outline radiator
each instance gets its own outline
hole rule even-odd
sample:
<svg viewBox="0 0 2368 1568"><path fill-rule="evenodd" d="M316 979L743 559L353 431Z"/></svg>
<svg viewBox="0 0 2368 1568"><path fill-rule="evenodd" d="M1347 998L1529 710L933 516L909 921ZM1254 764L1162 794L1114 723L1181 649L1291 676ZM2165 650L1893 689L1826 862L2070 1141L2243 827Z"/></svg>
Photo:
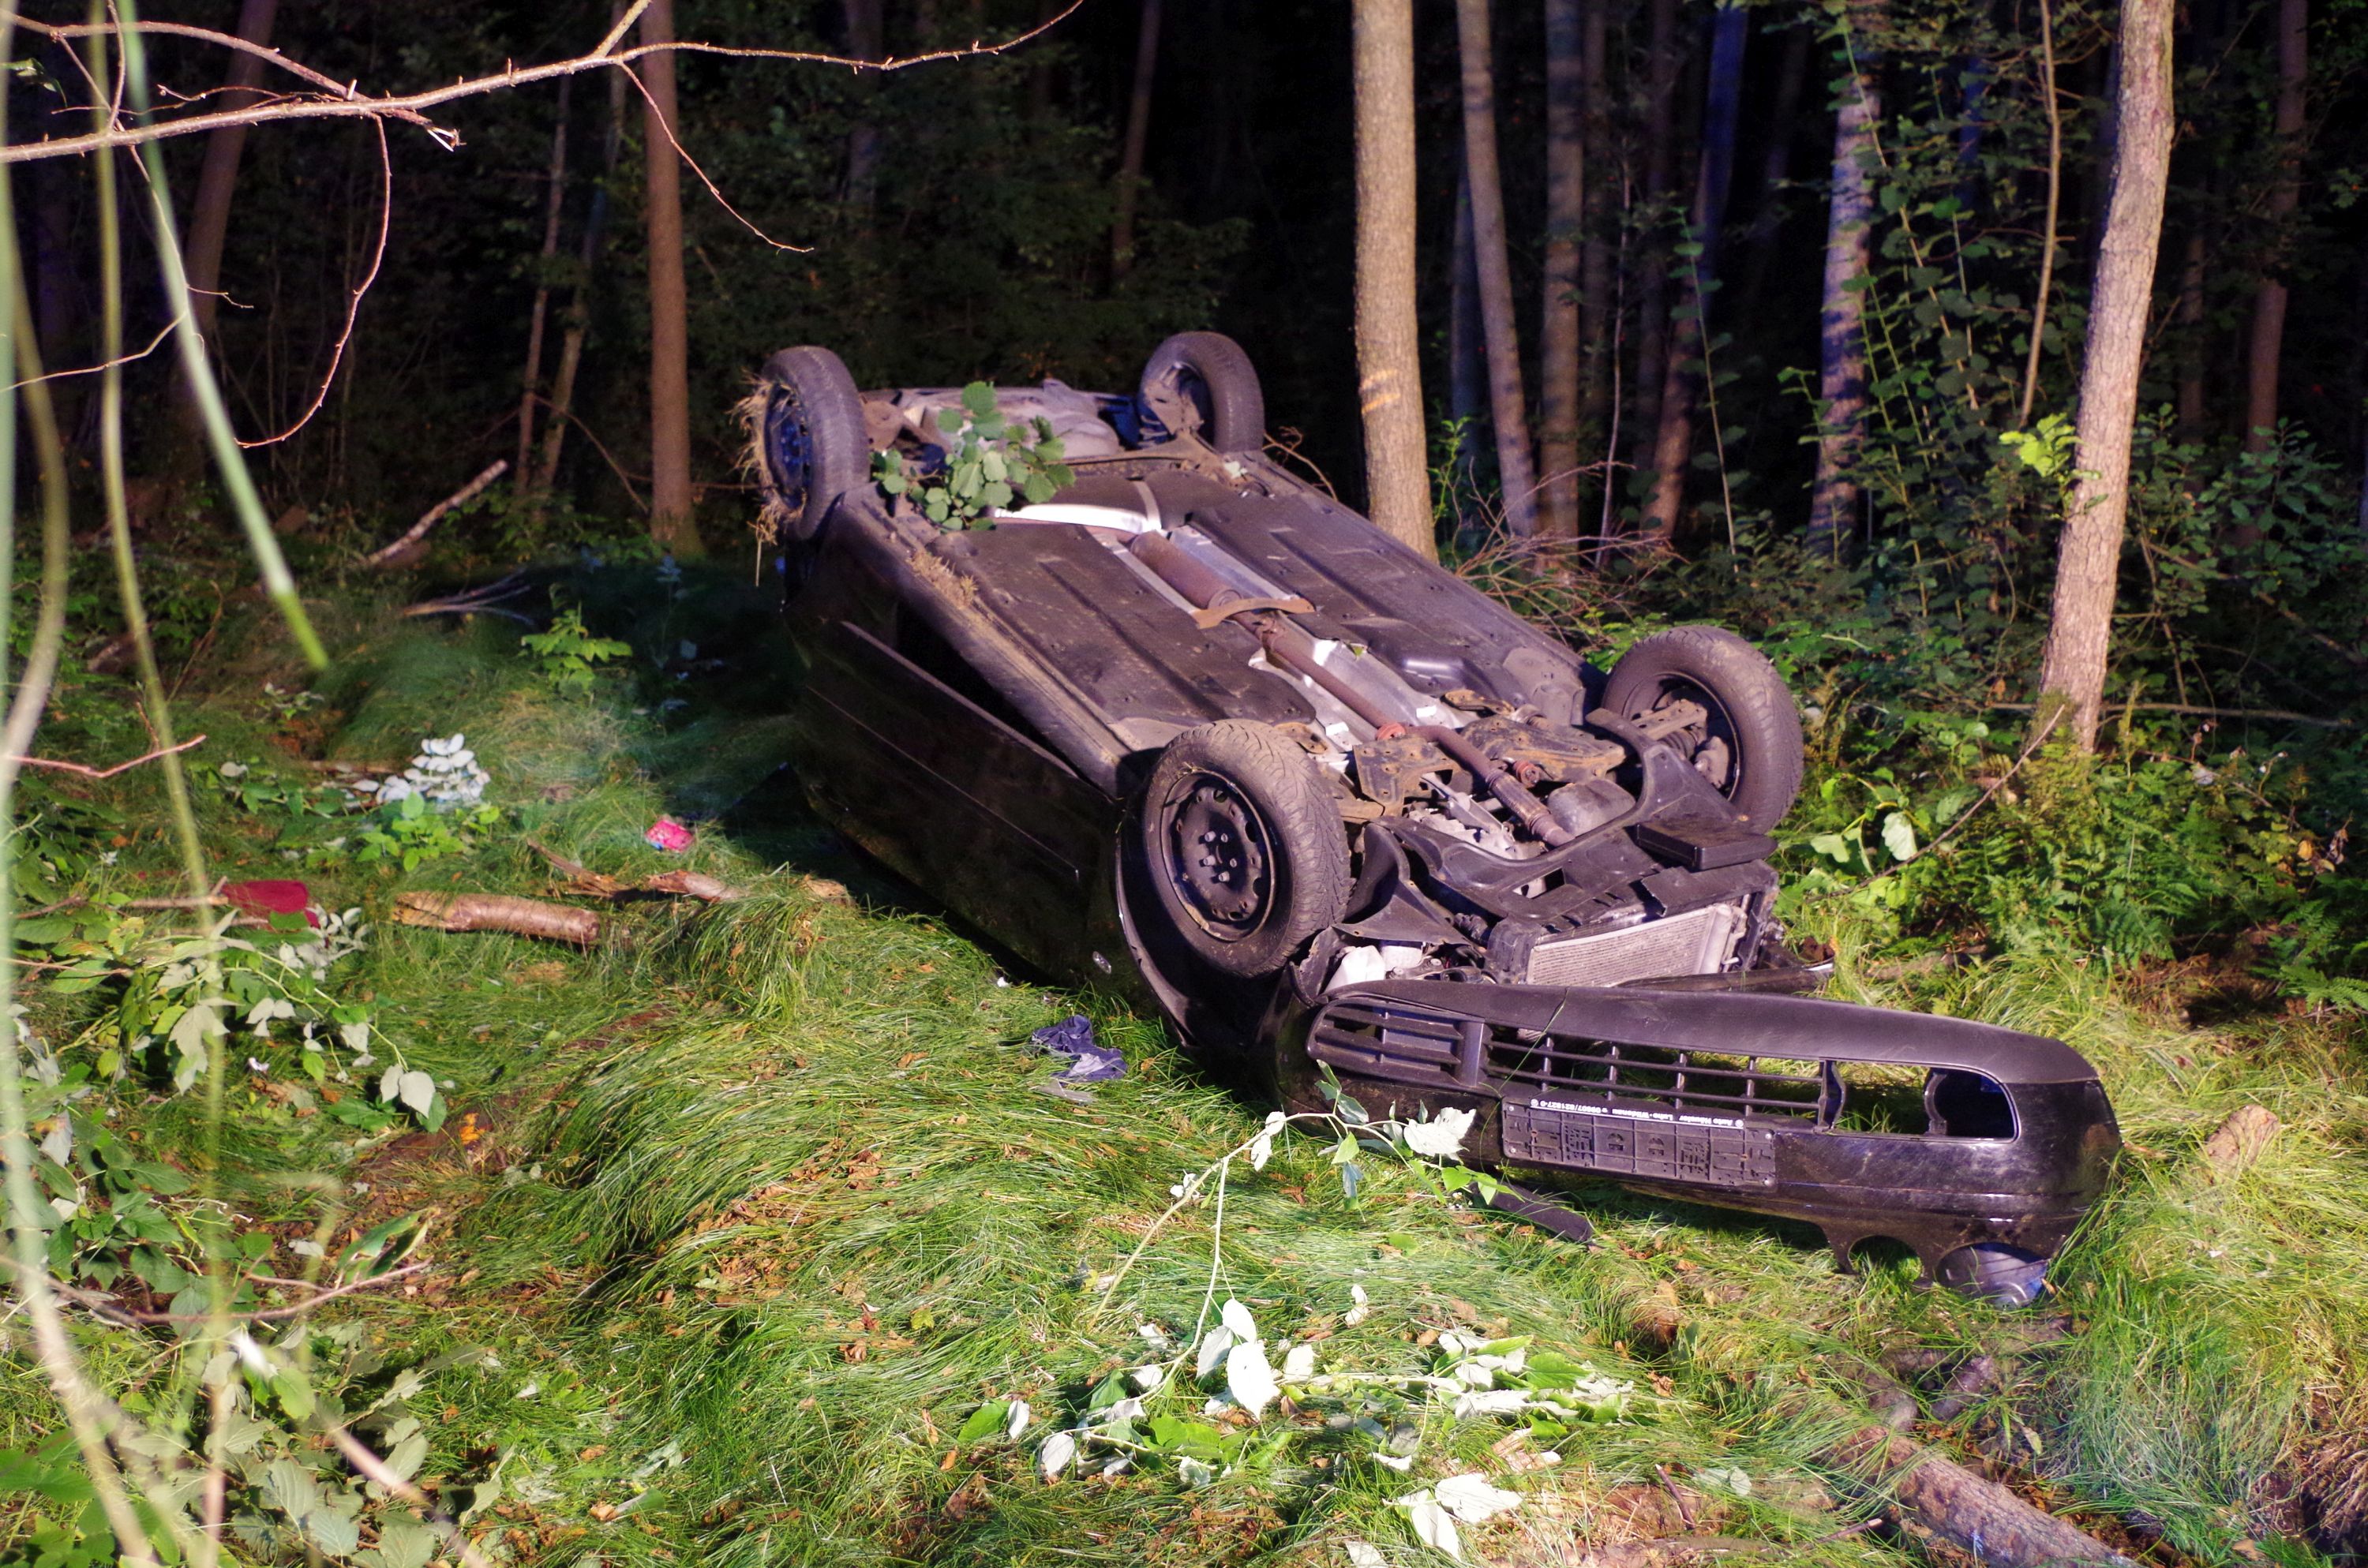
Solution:
<svg viewBox="0 0 2368 1568"><path fill-rule="evenodd" d="M1720 972L1732 960L1748 919L1739 904L1721 903L1616 930L1538 945L1531 957L1526 980L1531 983L1607 988L1639 979Z"/></svg>

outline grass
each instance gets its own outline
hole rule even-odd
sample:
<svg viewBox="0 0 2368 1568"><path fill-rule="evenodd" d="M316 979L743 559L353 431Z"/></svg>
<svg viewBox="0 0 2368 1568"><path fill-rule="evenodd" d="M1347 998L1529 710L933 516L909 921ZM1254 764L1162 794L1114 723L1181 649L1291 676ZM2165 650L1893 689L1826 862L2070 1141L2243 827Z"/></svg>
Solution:
<svg viewBox="0 0 2368 1568"><path fill-rule="evenodd" d="M1045 1485L1033 1451L1106 1375L1145 1360L1144 1324L1188 1334L1211 1280L1333 1365L1398 1376L1428 1369L1439 1329L1532 1335L1637 1385L1632 1418L1562 1439L1563 1464L1517 1480L1531 1506L1466 1540L1495 1561L1549 1561L1581 1543L1698 1530L1765 1539L1802 1563L1893 1563L1930 1554L1891 1528L1835 1537L1871 1507L1817 1455L1830 1437L1800 1392L1831 1386L1838 1357L2010 1348L2030 1336L2011 1317L1913 1287L1896 1264L1843 1277L1807 1231L1595 1187L1582 1199L1605 1244L1585 1251L1497 1218L1454 1211L1386 1167L1349 1203L1315 1139L1287 1139L1265 1172L1236 1172L1220 1237L1204 1205L1160 1230L1107 1305L1091 1285L1142 1243L1174 1183L1249 1136L1260 1119L1177 1054L1157 1025L1019 976L818 829L779 773L785 676L747 595L650 596L624 568L584 586L598 616L667 660L581 699L541 687L504 623L428 628L352 612L327 679L329 755L397 762L422 734L467 733L515 831L407 875L348 864L309 874L331 902L363 903L379 925L346 985L371 995L404 1057L442 1079L467 1125L362 1140L251 1078L239 1085L235 1149L252 1171L337 1171L356 1225L396 1211L434 1210L436 1270L417 1294L352 1297L338 1312L399 1361L433 1367L431 1478L514 1561L746 1564L1342 1562L1345 1541L1376 1542L1393 1562L1431 1562L1389 1500L1456 1470L1504 1471L1505 1423L1425 1414L1410 1474L1375 1466L1372 1440L1304 1419L1274 1466L1190 1488L1169 1468ZM2070 1508L2151 1519L2169 1560L2227 1561L2243 1541L2295 1564L2314 1560L2282 1484L2308 1483L2324 1511L2358 1493L2368 1319L2368 1220L2362 1204L2368 1081L2358 1032L2288 1018L2201 1032L2096 970L2028 957L1888 984L1869 981L1843 926L1841 994L2064 1035L2104 1070L2133 1151L2113 1190L2057 1270L2071 1335L2016 1358L2010 1384L1952 1429L1999 1439ZM737 904L622 906L619 939L588 955L506 937L425 932L382 917L404 887L542 892L552 873L527 839L620 878L679 864L640 835L665 811L704 821L688 863L751 890ZM1131 1066L1084 1106L1049 1096L1030 1030L1084 1009ZM2211 1182L2194 1150L2229 1109L2252 1101L2284 1126L2250 1170ZM204 825L224 874L286 874L274 831L213 798ZM200 702L210 756L279 755L246 681ZM40 1392L18 1363L0 1378L0 1438L21 1444L48 1423ZM955 1438L981 1403L1019 1398L1037 1415L1020 1442ZM309 1226L317 1199L257 1179L242 1202ZM147 887L167 860L143 831L110 875ZM129 1108L165 1147L191 1134L179 1105ZM93 800L140 823L152 784L131 775ZM1678 1521L1665 1469L1697 1515ZM1374 1311L1347 1324L1352 1283Z"/></svg>

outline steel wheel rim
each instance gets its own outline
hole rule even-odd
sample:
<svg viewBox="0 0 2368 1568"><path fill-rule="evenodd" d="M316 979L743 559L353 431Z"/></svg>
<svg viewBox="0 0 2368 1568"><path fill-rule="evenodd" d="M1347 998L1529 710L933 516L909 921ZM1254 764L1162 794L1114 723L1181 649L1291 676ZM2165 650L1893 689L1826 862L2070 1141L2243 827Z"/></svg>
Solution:
<svg viewBox="0 0 2368 1568"><path fill-rule="evenodd" d="M803 511L808 498L813 460L812 443L803 407L792 387L779 384L775 389L766 412L766 451L769 479L777 503L793 516Z"/></svg>
<svg viewBox="0 0 2368 1568"><path fill-rule="evenodd" d="M1230 780L1210 772L1196 772L1170 790L1164 811L1167 882L1188 916L1204 931L1223 941L1238 941L1255 934L1265 925L1274 907L1274 858L1266 827L1254 803Z"/></svg>
<svg viewBox="0 0 2368 1568"><path fill-rule="evenodd" d="M1690 680L1671 679L1661 683L1650 711L1659 711L1679 701L1692 701L1705 711L1703 722L1674 732L1671 739L1683 738L1691 766L1722 794L1731 800L1741 789L1744 774L1743 750L1736 741L1736 728L1725 707L1710 689Z"/></svg>

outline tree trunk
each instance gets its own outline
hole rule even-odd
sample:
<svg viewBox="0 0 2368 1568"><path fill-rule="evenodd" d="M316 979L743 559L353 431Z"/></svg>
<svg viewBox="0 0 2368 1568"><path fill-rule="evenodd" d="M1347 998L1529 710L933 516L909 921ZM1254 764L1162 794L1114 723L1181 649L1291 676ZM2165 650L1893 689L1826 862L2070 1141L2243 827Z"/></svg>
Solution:
<svg viewBox="0 0 2368 1568"><path fill-rule="evenodd" d="M651 325L650 393L651 410L651 535L660 545L680 555L699 553L691 482L688 373L688 313L679 162L671 129L677 123L675 56L671 51L645 55L642 62L645 90L645 186ZM652 0L640 23L644 45L673 41L673 0Z"/></svg>
<svg viewBox="0 0 2368 1568"><path fill-rule="evenodd" d="M1636 227L1634 273L1637 278L1634 467L1649 466L1657 424L1659 395L1666 369L1669 256L1665 241L1662 205L1669 191L1679 47L1677 36L1677 0L1649 0L1647 97L1643 108L1644 164L1640 208L1645 217Z"/></svg>
<svg viewBox="0 0 2368 1568"><path fill-rule="evenodd" d="M1757 320L1769 270L1783 220L1783 187L1789 177L1794 125L1811 57L1813 29L1804 24L1787 30L1785 49L1778 71L1776 96L1761 173L1760 192L1749 236L1751 250L1739 302L1732 319L1748 322Z"/></svg>
<svg viewBox="0 0 2368 1568"><path fill-rule="evenodd" d="M236 180L247 127L229 124L209 132L183 247L190 313L210 347L215 344L219 311L221 270ZM174 400L175 454L171 467L185 474L202 462L203 437L196 399L188 393L186 378L176 372L181 394ZM253 53L234 51L226 71L223 93L208 108L227 110L252 103L264 62ZM236 28L239 37L254 43L268 44L275 21L278 0L243 0Z"/></svg>
<svg viewBox="0 0 2368 1568"><path fill-rule="evenodd" d="M867 112L860 112L847 135L844 194L848 205L868 218L875 206L882 139L881 130ZM878 60L885 54L884 0L842 0L842 20L847 50L855 59ZM868 109L876 101L875 80L859 77L857 85Z"/></svg>
<svg viewBox="0 0 2368 1568"><path fill-rule="evenodd" d="M1451 254L1451 289L1448 347L1450 379L1449 415L1459 429L1456 460L1459 469L1468 472L1478 437L1486 416L1486 386L1472 222L1468 172L1459 171L1454 231Z"/></svg>
<svg viewBox="0 0 2368 1568"><path fill-rule="evenodd" d="M1416 252L1416 162L1413 0L1356 0L1352 19L1357 222L1355 243L1356 336L1370 516L1383 531L1429 559L1437 560L1430 504L1420 374Z"/></svg>
<svg viewBox="0 0 2368 1568"><path fill-rule="evenodd" d="M2063 529L2052 615L2040 683L2042 704L2066 702L2068 735L2082 750L2092 750L2101 702L2125 514L2132 437L2173 138L2172 85L2173 0L2123 0L2115 157L2092 294L2077 433L2075 481Z"/></svg>
<svg viewBox="0 0 2368 1568"><path fill-rule="evenodd" d="M1456 0L1466 162L1470 180L1477 275L1488 366L1492 411L1506 526L1517 541L1533 539L1537 526L1536 497L1510 278L1495 122L1493 67L1488 0Z"/></svg>
<svg viewBox="0 0 2368 1568"><path fill-rule="evenodd" d="M1135 241L1134 222L1139 189L1142 182L1161 28L1161 0L1142 0L1138 40L1112 233L1112 270L1114 276L1123 278L1133 266Z"/></svg>
<svg viewBox="0 0 2368 1568"><path fill-rule="evenodd" d="M1673 541L1691 462L1694 403L1706 371L1707 312L1713 292L1731 181L1750 13L1738 4L1721 6L1715 15L1690 242L1699 249L1687 271L1667 358L1653 455L1652 481L1640 522L1640 534L1666 547Z"/></svg>
<svg viewBox="0 0 2368 1568"><path fill-rule="evenodd" d="M1870 269L1870 231L1873 210L1873 164L1879 102L1870 55L1855 51L1859 67L1845 85L1837 117L1821 309L1820 438L1808 529L1812 549L1838 556L1856 526L1861 494L1851 470L1862 437L1866 410L1866 355L1863 331L1864 283Z"/></svg>
<svg viewBox="0 0 2368 1568"><path fill-rule="evenodd" d="M538 498L547 497L555 487L572 406L574 390L588 331L593 279L605 238L610 210L610 187L618 168L628 85L622 72L607 72L609 85L608 121L604 139L602 177L592 192L580 244L577 271L551 397L551 418L545 435L534 491ZM623 15L623 0L615 0L611 25Z"/></svg>
<svg viewBox="0 0 2368 1568"><path fill-rule="evenodd" d="M1540 530L1543 538L1567 541L1577 537L1580 379L1580 231L1584 216L1585 159L1581 0L1545 0L1546 167L1545 244L1541 337L1541 392L1538 465L1541 474Z"/></svg>
<svg viewBox="0 0 2368 1568"><path fill-rule="evenodd" d="M550 162L544 232L538 260L536 287L530 310L529 336L522 383L515 470L515 488L520 498L530 496L533 491L532 454L543 350L565 188L569 100L572 79L561 79Z"/></svg>
<svg viewBox="0 0 2368 1568"><path fill-rule="evenodd" d="M1619 316L1611 243L1607 240L1604 191L1608 183L1600 175L1582 192L1581 279L1583 341L1579 426L1588 437L1599 436L1605 426L1610 392L1610 375ZM1581 0L1581 35L1583 165L1591 152L1599 169L1616 164L1606 91L1607 32L1604 0ZM1599 483L1609 483L1607 469Z"/></svg>
<svg viewBox="0 0 2368 1568"><path fill-rule="evenodd" d="M2265 450L2274 440L2279 411L2279 380L2289 290L2281 274L2289 238L2285 232L2298 205L2304 124L2306 62L2307 0L2279 0L2277 34L2279 82L2274 120L2280 166L2266 204L2277 256L2257 288L2248 353L2248 386L2245 442L2248 451Z"/></svg>
<svg viewBox="0 0 2368 1568"><path fill-rule="evenodd" d="M2176 318L2180 332L2176 403L2179 432L2183 437L2195 438L2203 435L2208 416L2206 396L2206 243L2201 212L2186 238Z"/></svg>

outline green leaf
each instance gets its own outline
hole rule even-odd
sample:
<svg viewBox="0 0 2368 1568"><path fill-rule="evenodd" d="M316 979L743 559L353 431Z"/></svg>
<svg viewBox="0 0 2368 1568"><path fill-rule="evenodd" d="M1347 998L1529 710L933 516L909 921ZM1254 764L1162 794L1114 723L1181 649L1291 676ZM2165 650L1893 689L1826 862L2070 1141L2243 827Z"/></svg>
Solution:
<svg viewBox="0 0 2368 1568"><path fill-rule="evenodd" d="M315 1398L308 1380L297 1369L290 1368L275 1371L271 1379L271 1386L279 1403L291 1420L300 1423L309 1418L315 1407Z"/></svg>
<svg viewBox="0 0 2368 1568"><path fill-rule="evenodd" d="M996 391L991 384L983 381L974 381L964 387L962 393L962 406L974 417L982 420L996 413Z"/></svg>
<svg viewBox="0 0 2368 1568"><path fill-rule="evenodd" d="M1054 483L1042 472L1030 472L1024 477L1022 492L1028 505L1041 505L1050 501L1056 492Z"/></svg>
<svg viewBox="0 0 2368 1568"><path fill-rule="evenodd" d="M964 422L962 414L958 409L943 408L937 413L936 422L940 431L948 435L952 435L960 431Z"/></svg>
<svg viewBox="0 0 2368 1568"><path fill-rule="evenodd" d="M1008 1401L995 1401L983 1405L966 1421L957 1435L957 1443L967 1444L982 1440L994 1434L1001 1432L1008 1419L1010 1408Z"/></svg>

